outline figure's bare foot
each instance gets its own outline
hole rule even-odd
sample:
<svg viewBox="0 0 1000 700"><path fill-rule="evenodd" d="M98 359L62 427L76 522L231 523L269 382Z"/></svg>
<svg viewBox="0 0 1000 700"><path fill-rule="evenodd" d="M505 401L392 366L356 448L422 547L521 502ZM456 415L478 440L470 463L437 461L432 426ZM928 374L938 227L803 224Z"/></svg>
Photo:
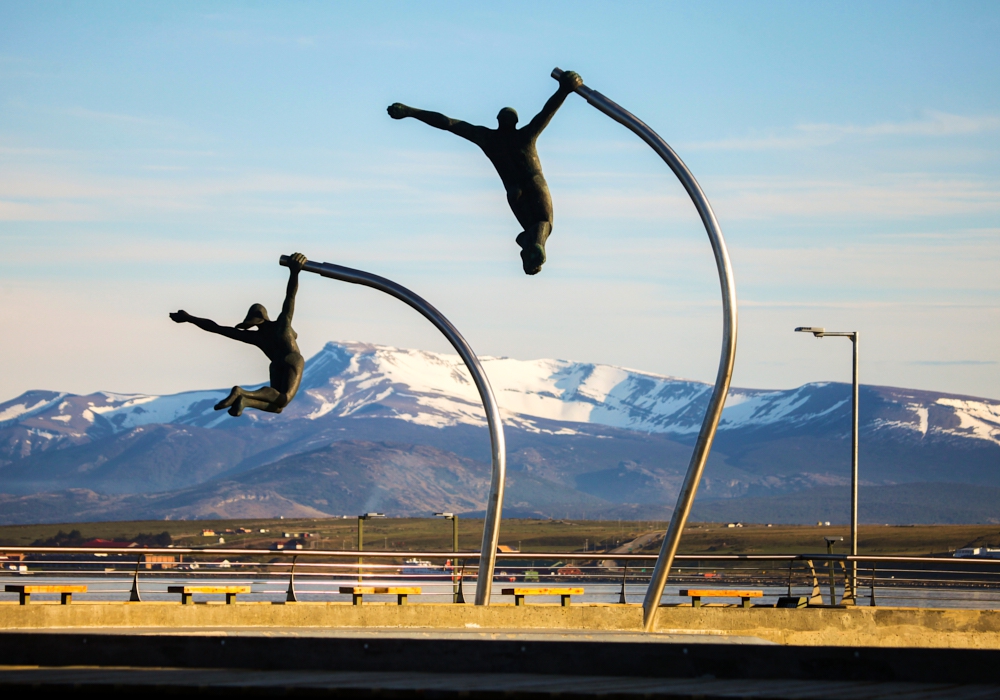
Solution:
<svg viewBox="0 0 1000 700"><path fill-rule="evenodd" d="M540 272L546 260L545 252L543 246L535 244L523 250L520 253L522 259L523 269L526 275L534 275Z"/></svg>
<svg viewBox="0 0 1000 700"><path fill-rule="evenodd" d="M243 396L238 396L237 398L230 408L228 412L232 417L238 417L242 415L244 408Z"/></svg>
<svg viewBox="0 0 1000 700"><path fill-rule="evenodd" d="M214 406L214 410L222 410L228 408L234 404L234 403L240 395L240 387L234 386L227 398L221 401Z"/></svg>

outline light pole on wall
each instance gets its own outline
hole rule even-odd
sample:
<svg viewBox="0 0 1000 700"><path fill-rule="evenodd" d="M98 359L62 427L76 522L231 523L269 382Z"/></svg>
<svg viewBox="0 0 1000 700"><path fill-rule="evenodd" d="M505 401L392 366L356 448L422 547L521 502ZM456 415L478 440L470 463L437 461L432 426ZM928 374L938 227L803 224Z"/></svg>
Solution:
<svg viewBox="0 0 1000 700"><path fill-rule="evenodd" d="M364 523L366 519L382 518L386 517L384 513L370 512L358 516L358 540L357 538L359 552L363 551L364 535ZM359 556L358 565L359 563L358 578L359 584L362 580L362 558Z"/></svg>
<svg viewBox="0 0 1000 700"><path fill-rule="evenodd" d="M851 487L851 543L850 552L852 556L857 556L858 552L858 468L859 414L859 332L855 331L843 332L835 332L827 331L821 327L796 327L795 332L812 333L815 337L820 338L829 336L850 338L853 346L852 395L852 464ZM856 561L852 561L850 583L852 603L855 599L857 587L856 571Z"/></svg>
<svg viewBox="0 0 1000 700"><path fill-rule="evenodd" d="M461 582L456 573L458 566L457 559L457 554L459 550L458 535L458 515L450 512L440 512L433 515L452 521L453 551L456 555L453 559L452 567L453 589L453 603L464 603L464 596L461 587Z"/></svg>

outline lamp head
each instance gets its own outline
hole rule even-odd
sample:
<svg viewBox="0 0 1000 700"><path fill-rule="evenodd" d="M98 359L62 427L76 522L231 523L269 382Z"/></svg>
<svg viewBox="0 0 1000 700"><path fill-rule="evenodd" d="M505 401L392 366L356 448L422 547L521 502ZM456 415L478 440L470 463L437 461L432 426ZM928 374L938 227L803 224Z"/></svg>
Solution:
<svg viewBox="0 0 1000 700"><path fill-rule="evenodd" d="M357 516L362 519L382 518L386 517L384 513L370 512Z"/></svg>
<svg viewBox="0 0 1000 700"><path fill-rule="evenodd" d="M439 512L433 514L437 517L442 517L447 519L451 519L455 517L454 513L448 512Z"/></svg>
<svg viewBox="0 0 1000 700"><path fill-rule="evenodd" d="M826 331L824 327L797 327L794 332L801 332L812 333L816 337L823 337Z"/></svg>
<svg viewBox="0 0 1000 700"><path fill-rule="evenodd" d="M824 538L825 542L829 545L839 541L843 541L844 539L843 537L839 537L825 536Z"/></svg>

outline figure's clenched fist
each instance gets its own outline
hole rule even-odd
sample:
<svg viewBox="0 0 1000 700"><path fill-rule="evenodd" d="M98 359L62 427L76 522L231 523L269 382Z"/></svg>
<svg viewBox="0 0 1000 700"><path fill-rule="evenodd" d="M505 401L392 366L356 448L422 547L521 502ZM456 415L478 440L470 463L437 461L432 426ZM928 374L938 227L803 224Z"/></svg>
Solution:
<svg viewBox="0 0 1000 700"><path fill-rule="evenodd" d="M398 120L410 116L411 108L401 103L394 103L387 108L387 111L390 117Z"/></svg>
<svg viewBox="0 0 1000 700"><path fill-rule="evenodd" d="M191 317L189 313L183 310L179 310L179 311L168 314L172 321L177 323L181 323L188 322Z"/></svg>
<svg viewBox="0 0 1000 700"><path fill-rule="evenodd" d="M307 258L303 254L295 253L289 257L288 268L297 272L302 270L307 262Z"/></svg>
<svg viewBox="0 0 1000 700"><path fill-rule="evenodd" d="M564 71L560 78L560 86L565 90L569 92L576 91L574 90L584 84L580 75L572 71Z"/></svg>

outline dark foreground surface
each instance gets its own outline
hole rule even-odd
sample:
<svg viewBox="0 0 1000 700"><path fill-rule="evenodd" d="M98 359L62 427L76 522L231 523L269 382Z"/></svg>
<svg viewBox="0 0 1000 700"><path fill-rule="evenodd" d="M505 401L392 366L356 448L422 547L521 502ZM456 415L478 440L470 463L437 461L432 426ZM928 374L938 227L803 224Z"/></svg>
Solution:
<svg viewBox="0 0 1000 700"><path fill-rule="evenodd" d="M6 692L50 690L64 694L80 692L151 697L189 693L212 696L259 695L336 695L342 697L586 697L605 696L675 698L908 698L1000 698L996 669L1000 667L1000 650L807 647L764 645L609 640L583 633L556 638L519 634L514 638L423 632L413 636L380 633L312 636L241 635L176 633L109 634L92 632L0 632L0 689Z"/></svg>

